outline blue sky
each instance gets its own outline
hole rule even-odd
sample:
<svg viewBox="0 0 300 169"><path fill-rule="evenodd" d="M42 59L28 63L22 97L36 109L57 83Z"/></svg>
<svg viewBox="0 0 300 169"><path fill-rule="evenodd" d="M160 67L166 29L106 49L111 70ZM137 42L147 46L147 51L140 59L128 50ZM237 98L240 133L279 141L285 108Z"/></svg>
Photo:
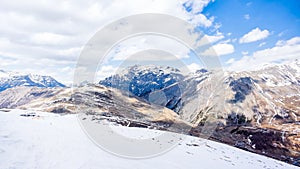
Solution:
<svg viewBox="0 0 300 169"><path fill-rule="evenodd" d="M216 0L203 9L203 13L207 16L215 16L215 22L222 24L218 31L225 33L231 33L229 38L233 39L236 38L238 39L251 30L257 27L261 29L270 31L270 35L265 39L250 43L241 44L237 41L232 43L235 47L235 53L220 58L224 62L230 58L240 59L243 51L251 53L258 50L273 47L278 40L287 40L300 35L300 2L297 0L258 0L254 1L236 0ZM209 29L204 32L210 33ZM260 47L261 43L265 44Z"/></svg>
<svg viewBox="0 0 300 169"><path fill-rule="evenodd" d="M212 47L201 53L205 56L214 51L218 54L224 68L228 70L251 70L266 64L290 61L300 58L300 2L296 0L249 0L245 1L237 0L124 0L85 0L45 0L41 1L31 0L12 0L8 1L0 1L0 69L22 72L49 75L66 84L71 84L73 80L73 73L76 68L77 62L82 50L90 38L105 25L124 17L137 14L152 13L166 14L180 18L190 23L197 29L207 34L203 37L211 42ZM127 44L119 45L110 56L114 57L113 61L106 65L100 65L97 75L102 78L109 76L116 71L118 64L126 59L126 57L148 47L159 46L176 50L184 62L191 70L200 69L201 65L193 61L193 56L188 57L189 51L180 47L180 45L165 39L142 37L127 42Z"/></svg>
<svg viewBox="0 0 300 169"><path fill-rule="evenodd" d="M300 11L300 2L293 0L288 1L282 0L273 1L269 0L244 1L238 0L223 0L207 1L207 4L200 4L201 1L194 0L190 0L182 3L183 9L189 14L188 21L195 25L195 29L202 31L211 42L212 48L218 55L222 65L225 70L233 70L237 71L244 70L251 70L259 68L267 64L280 63L288 61L292 61L300 57ZM181 58L191 70L200 68L204 65L196 61L196 56L189 52L190 58ZM203 56L209 53L204 51ZM114 62L109 62L115 65L118 64Z"/></svg>

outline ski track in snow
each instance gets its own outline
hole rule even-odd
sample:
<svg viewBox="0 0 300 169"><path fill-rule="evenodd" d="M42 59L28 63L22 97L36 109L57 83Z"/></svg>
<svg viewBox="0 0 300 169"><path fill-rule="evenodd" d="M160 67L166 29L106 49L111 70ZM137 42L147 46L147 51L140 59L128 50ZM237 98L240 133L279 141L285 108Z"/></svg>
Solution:
<svg viewBox="0 0 300 169"><path fill-rule="evenodd" d="M104 151L93 143L85 134L81 128L76 115L66 115L62 116L55 114L40 112L34 112L40 116L30 117L24 117L19 115L32 111L17 110L13 110L9 112L4 112L0 111L0 169L134 169L146 169L161 168L166 169L170 168L175 169L212 169L216 168L221 169L285 169L299 168L294 166L266 157L241 150L227 145L189 136L184 139L180 144L170 151L166 153L152 158L144 159L128 159L116 156ZM137 128L130 128L119 126L120 130L127 130L133 133L149 135L150 137L162 131ZM195 144L199 146L191 146Z"/></svg>

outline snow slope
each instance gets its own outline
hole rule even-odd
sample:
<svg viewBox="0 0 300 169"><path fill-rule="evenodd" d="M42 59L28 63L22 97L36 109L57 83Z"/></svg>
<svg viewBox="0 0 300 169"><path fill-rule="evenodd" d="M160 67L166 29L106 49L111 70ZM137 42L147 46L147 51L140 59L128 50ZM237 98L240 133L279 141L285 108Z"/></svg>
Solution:
<svg viewBox="0 0 300 169"><path fill-rule="evenodd" d="M180 144L170 151L162 155L152 158L135 160L118 157L104 151L95 145L85 134L82 130L78 121L76 115L66 115L62 116L55 114L17 110L12 110L9 112L0 111L0 169L7 169L82 169L146 169L161 168L166 169L170 168L189 169L212 169L216 168L220 169L224 168L237 169L277 169L286 169L299 168L294 166L259 155L251 153L222 144L206 140L193 137L186 137ZM160 132L155 130L136 128L130 128L118 126L121 130L127 130L132 133L143 134L150 137L155 133ZM34 113L37 116L24 117L20 114Z"/></svg>

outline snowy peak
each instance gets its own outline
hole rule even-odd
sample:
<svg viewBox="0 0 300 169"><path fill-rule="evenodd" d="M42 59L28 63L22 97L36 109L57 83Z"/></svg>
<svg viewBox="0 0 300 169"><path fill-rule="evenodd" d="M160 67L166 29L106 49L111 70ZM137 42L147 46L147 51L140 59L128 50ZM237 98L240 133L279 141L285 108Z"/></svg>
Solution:
<svg viewBox="0 0 300 169"><path fill-rule="evenodd" d="M29 77L28 78L32 81L37 84L39 84L45 87L64 87L66 86L60 83L50 76L43 76L31 74L27 76Z"/></svg>
<svg viewBox="0 0 300 169"><path fill-rule="evenodd" d="M185 77L180 71L179 69L174 68L167 66L168 67L149 65L145 66L135 65L122 70L122 72L107 78L104 80L99 82L99 84L109 87L111 87L130 92L136 96L141 98L151 103L168 108L174 110L179 101L180 92L179 87L177 84L182 81ZM167 91L160 92L165 89L170 89Z"/></svg>
<svg viewBox="0 0 300 169"><path fill-rule="evenodd" d="M147 98L149 93L153 91L162 89L184 79L184 76L181 74L179 69L173 68L168 66L166 67L150 65L144 66L134 65L123 70L115 75L109 77L104 80L100 81L99 83L105 86L117 88L122 90L129 91L135 95L140 97Z"/></svg>
<svg viewBox="0 0 300 169"><path fill-rule="evenodd" d="M5 90L9 88L17 87L18 86L41 87L45 88L50 87L64 87L66 86L61 83L60 83L53 78L49 76L45 76L30 74L23 74L16 72L9 72L2 70L0 70L0 92Z"/></svg>
<svg viewBox="0 0 300 169"><path fill-rule="evenodd" d="M131 76L135 76L144 75L150 73L152 73L158 76L162 74L177 74L181 73L180 70L169 66L163 67L164 66L148 65L135 65L122 69L120 72L116 73L120 76L128 76L129 73Z"/></svg>
<svg viewBox="0 0 300 169"><path fill-rule="evenodd" d="M251 72L254 75L259 75L267 84L267 85L272 87L277 86L288 86L293 84L294 85L300 85L300 62L297 60L294 61L282 64L269 66L263 69Z"/></svg>

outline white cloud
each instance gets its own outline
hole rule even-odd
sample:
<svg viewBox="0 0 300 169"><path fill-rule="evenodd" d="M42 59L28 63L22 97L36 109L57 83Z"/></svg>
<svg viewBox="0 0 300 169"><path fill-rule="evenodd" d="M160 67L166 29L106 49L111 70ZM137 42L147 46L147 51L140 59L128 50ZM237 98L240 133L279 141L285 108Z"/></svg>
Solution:
<svg viewBox="0 0 300 169"><path fill-rule="evenodd" d="M239 42L242 43L248 43L257 41L267 38L270 34L271 33L267 30L261 30L261 29L257 27L246 34L241 38L240 38Z"/></svg>
<svg viewBox="0 0 300 169"><path fill-rule="evenodd" d="M230 64L234 62L236 60L234 58L230 58L227 62L226 60L226 64Z"/></svg>
<svg viewBox="0 0 300 169"><path fill-rule="evenodd" d="M248 55L250 53L247 51L242 51L242 53L241 51L242 55Z"/></svg>
<svg viewBox="0 0 300 169"><path fill-rule="evenodd" d="M214 29L217 30L222 27L222 24L220 23L215 23L214 25Z"/></svg>
<svg viewBox="0 0 300 169"><path fill-rule="evenodd" d="M54 33L45 32L41 33L36 33L31 36L30 39L34 44L47 45L57 45L65 43L67 43L68 39L68 37L63 35L56 34Z"/></svg>
<svg viewBox="0 0 300 169"><path fill-rule="evenodd" d="M252 70L261 67L266 64L268 64L274 62L278 62L290 60L299 59L300 47L300 41L298 40L300 37L295 37L289 40L280 42L280 43L279 47L278 45L271 48L269 48L262 50L257 51L252 54L252 56L245 56L243 57L239 60L232 62L230 67L228 68L231 70Z"/></svg>
<svg viewBox="0 0 300 169"><path fill-rule="evenodd" d="M193 63L191 64L190 64L187 66L190 71L190 72L194 72L202 68L201 67L199 64Z"/></svg>
<svg viewBox="0 0 300 169"><path fill-rule="evenodd" d="M131 60L142 61L175 60L179 59L188 58L189 57L188 53L190 52L190 49L185 46L177 41L174 40L167 37L158 36L152 35L144 35L146 36L138 37L134 37L126 40L122 42L107 55L113 59L111 60L118 61ZM161 56L161 54L166 54L157 52L153 53L148 50L150 49L155 50L159 50L167 52L173 55L169 55ZM136 54L143 51L146 51L144 56L138 56L134 54Z"/></svg>
<svg viewBox="0 0 300 169"><path fill-rule="evenodd" d="M182 19L192 23L192 24L204 27L209 27L214 25L214 17L207 18L204 14L198 14L211 0L189 1L193 9L191 12L187 12L182 6L183 1L166 0L162 1L156 0L134 0L114 1L104 0L100 1L96 0L88 0L84 1L76 0L72 1L60 0L45 0L41 1L29 0L25 1L21 0L11 0L9 1L0 1L0 63L2 69L18 71L31 71L34 73L46 74L51 75L64 82L68 82L72 81L72 75L62 72L69 67L75 67L76 61L84 44L102 27L107 24L120 18L136 14L149 13L158 13L171 15Z"/></svg>
<svg viewBox="0 0 300 169"><path fill-rule="evenodd" d="M115 67L111 65L105 65L101 66L99 71L97 71L95 79L95 82L99 82L101 80L105 79L105 78L110 76L114 74L115 74L115 73L118 69L118 67Z"/></svg>
<svg viewBox="0 0 300 169"><path fill-rule="evenodd" d="M191 23L196 26L201 26L208 27L212 26L214 19L214 17L212 17L208 19L205 15L202 14L199 14L191 16Z"/></svg>
<svg viewBox="0 0 300 169"><path fill-rule="evenodd" d="M299 44L300 42L300 37L296 37L292 38L286 41L283 40L279 40L276 44L276 46L280 46L291 45Z"/></svg>
<svg viewBox="0 0 300 169"><path fill-rule="evenodd" d="M230 54L234 52L234 46L232 44L224 43L220 43L215 45L214 45L203 52L202 55L207 56L216 56L216 55L220 56Z"/></svg>
<svg viewBox="0 0 300 169"><path fill-rule="evenodd" d="M237 38L235 38L231 40L233 43L237 41Z"/></svg>
<svg viewBox="0 0 300 169"><path fill-rule="evenodd" d="M200 26L209 27L213 25L214 17L207 18L206 16L201 13L206 6L212 1L210 0L188 0L188 1L184 3L186 7L188 7L191 9L189 17L190 17L189 19L193 25L194 24L196 26ZM163 1L159 1L160 3Z"/></svg>
<svg viewBox="0 0 300 169"><path fill-rule="evenodd" d="M218 43L223 44L225 43L227 44L233 41L232 40L232 39L225 39L227 40L223 40Z"/></svg>
<svg viewBox="0 0 300 169"><path fill-rule="evenodd" d="M191 8L191 12L194 14L196 14L202 11L204 7L206 7L210 1L211 0L188 0L185 4L186 6L190 6Z"/></svg>
<svg viewBox="0 0 300 169"><path fill-rule="evenodd" d="M245 14L244 17L244 19L249 20L250 19L250 15L249 14Z"/></svg>
<svg viewBox="0 0 300 169"><path fill-rule="evenodd" d="M218 34L214 35L208 36L210 35L206 35L203 37L207 38L207 39L210 43L214 43L219 41L223 39L224 39L224 35L222 33L218 32L216 33Z"/></svg>
<svg viewBox="0 0 300 169"><path fill-rule="evenodd" d="M265 45L266 43L267 42L263 42L259 44L259 47L261 47Z"/></svg>

